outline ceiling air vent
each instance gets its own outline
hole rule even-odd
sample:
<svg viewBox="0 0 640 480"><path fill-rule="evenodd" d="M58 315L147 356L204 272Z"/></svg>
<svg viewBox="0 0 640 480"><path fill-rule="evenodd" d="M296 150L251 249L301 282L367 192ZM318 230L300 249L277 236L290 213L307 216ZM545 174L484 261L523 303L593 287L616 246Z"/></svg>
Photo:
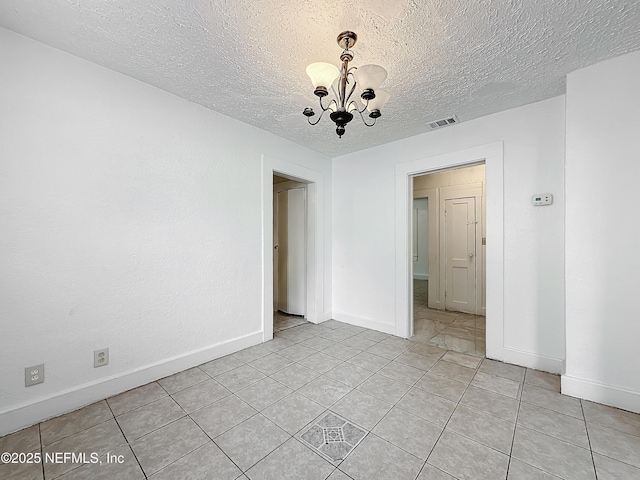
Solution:
<svg viewBox="0 0 640 480"><path fill-rule="evenodd" d="M453 115L453 116L438 120L429 122L427 123L428 125L432 130L451 125L456 124L460 122L457 117L458 116Z"/></svg>

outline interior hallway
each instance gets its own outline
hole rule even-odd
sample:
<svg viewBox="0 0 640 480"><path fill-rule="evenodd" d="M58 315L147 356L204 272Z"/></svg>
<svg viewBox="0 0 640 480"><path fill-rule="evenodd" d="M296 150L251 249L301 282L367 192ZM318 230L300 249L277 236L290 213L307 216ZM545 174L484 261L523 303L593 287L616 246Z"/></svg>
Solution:
<svg viewBox="0 0 640 480"><path fill-rule="evenodd" d="M273 340L212 361L1 438L0 451L25 453L98 452L103 464L45 463L44 468L39 464L0 464L0 478L7 480L149 479L336 480L449 480L596 479L640 479L640 415L559 394L559 376L459 353L330 320L320 325L308 324L292 326L276 333ZM106 462L106 453L122 456L123 463Z"/></svg>
<svg viewBox="0 0 640 480"><path fill-rule="evenodd" d="M446 349L481 357L486 355L486 320L484 316L438 310L428 308L428 280L414 280L414 335L411 340L441 347Z"/></svg>

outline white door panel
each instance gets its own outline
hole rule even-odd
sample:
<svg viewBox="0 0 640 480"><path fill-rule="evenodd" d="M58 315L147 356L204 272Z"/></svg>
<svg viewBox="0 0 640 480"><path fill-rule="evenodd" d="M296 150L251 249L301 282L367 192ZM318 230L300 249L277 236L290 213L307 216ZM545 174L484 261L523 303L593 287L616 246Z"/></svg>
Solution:
<svg viewBox="0 0 640 480"><path fill-rule="evenodd" d="M281 310L285 311L287 303L287 284L288 234L287 221L288 199L288 194L286 190L277 193L276 197L277 203L276 207L277 215L276 247L274 255L277 255L277 275L275 275L276 283L276 295L274 295L275 306L275 310Z"/></svg>
<svg viewBox="0 0 640 480"><path fill-rule="evenodd" d="M306 286L305 223L306 225L305 191L304 187L288 190L287 235L287 306L285 312L290 314L301 315L305 314L306 297Z"/></svg>
<svg viewBox="0 0 640 480"><path fill-rule="evenodd" d="M476 227L477 229L475 197L466 197L468 198L445 199L445 274L446 280L445 295L445 305L447 310L459 311L469 313L475 313L476 299L475 277L476 273Z"/></svg>
<svg viewBox="0 0 640 480"><path fill-rule="evenodd" d="M282 190L276 194L276 214L274 262L277 267L277 274L274 273L274 299L275 309L291 314L304 316L306 312L306 191L304 187Z"/></svg>

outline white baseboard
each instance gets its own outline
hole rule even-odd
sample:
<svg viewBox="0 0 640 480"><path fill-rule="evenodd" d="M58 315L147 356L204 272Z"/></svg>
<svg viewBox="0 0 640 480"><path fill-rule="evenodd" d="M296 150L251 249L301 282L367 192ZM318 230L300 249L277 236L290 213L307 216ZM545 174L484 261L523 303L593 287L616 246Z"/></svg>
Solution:
<svg viewBox="0 0 640 480"><path fill-rule="evenodd" d="M640 392L636 392L618 387L611 386L567 375L562 375L561 380L561 392L564 394L619 408L640 414Z"/></svg>
<svg viewBox="0 0 640 480"><path fill-rule="evenodd" d="M350 324L357 326L366 328L390 334L395 335L395 325L383 323L368 319L366 319L336 312L333 312L333 319Z"/></svg>
<svg viewBox="0 0 640 480"><path fill-rule="evenodd" d="M81 385L21 404L10 407L0 412L0 436L5 435L40 422L69 412L120 393L235 352L262 342L263 333L260 331L196 350L164 360Z"/></svg>
<svg viewBox="0 0 640 480"><path fill-rule="evenodd" d="M419 280L427 280L429 279L429 275L427 274L420 274L414 273L413 276L414 279Z"/></svg>
<svg viewBox="0 0 640 480"><path fill-rule="evenodd" d="M508 347L502 347L501 351L496 355L492 352L488 352L488 357L508 363L556 374L561 374L564 370L564 360L559 358L549 357Z"/></svg>

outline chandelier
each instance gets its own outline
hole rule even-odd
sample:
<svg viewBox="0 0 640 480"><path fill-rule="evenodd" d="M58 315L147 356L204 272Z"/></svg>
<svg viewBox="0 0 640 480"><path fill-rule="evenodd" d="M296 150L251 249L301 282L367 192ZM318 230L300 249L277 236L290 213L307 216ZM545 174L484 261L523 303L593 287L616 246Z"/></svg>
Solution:
<svg viewBox="0 0 640 480"><path fill-rule="evenodd" d="M330 111L329 117L336 125L336 132L340 138L345 132L345 127L353 118L355 113L359 114L364 124L369 127L375 125L376 119L380 117L382 108L389 98L389 93L378 89L387 76L387 71L381 66L370 64L359 67L349 67L349 62L353 61L353 53L349 48L354 46L357 40L357 35L350 31L344 31L337 36L337 43L344 50L340 56L342 63L340 70L333 64L323 62L311 63L305 70L311 80L314 88L314 94L319 97L319 106L322 111L316 121L312 123L311 119L315 114L313 108L307 106L302 113L308 118L309 125L317 125L326 111ZM329 88L331 88L333 95L326 107L322 100L329 95ZM361 102L352 97L357 87L360 94ZM366 109L369 113L368 117L372 119L369 124L363 114Z"/></svg>

